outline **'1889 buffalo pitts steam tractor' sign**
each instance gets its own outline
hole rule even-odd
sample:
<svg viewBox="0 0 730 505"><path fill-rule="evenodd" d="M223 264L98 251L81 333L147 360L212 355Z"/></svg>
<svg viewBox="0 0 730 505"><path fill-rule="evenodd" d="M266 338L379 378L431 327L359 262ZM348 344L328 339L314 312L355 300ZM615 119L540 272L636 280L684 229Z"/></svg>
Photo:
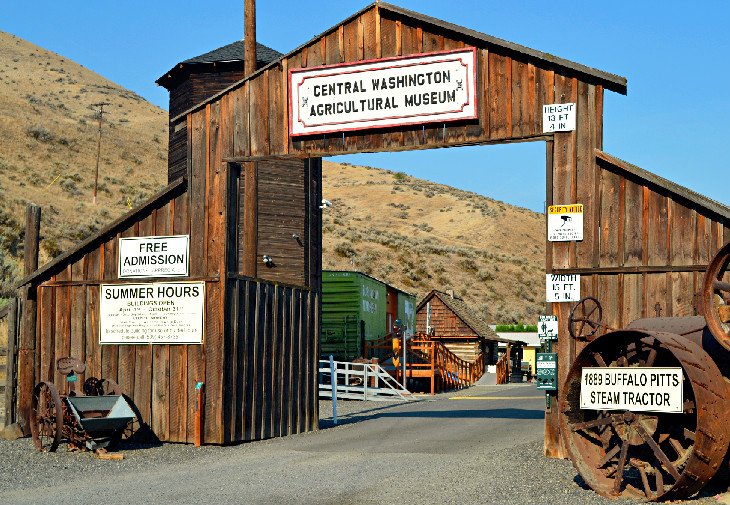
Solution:
<svg viewBox="0 0 730 505"><path fill-rule="evenodd" d="M685 499L698 491L720 470L727 456L730 439L730 425L727 416L730 400L730 288L728 269L730 261L730 243L719 251L710 264L704 278L701 295L703 316L643 319L634 321L625 328L601 334L606 327L602 322L602 308L596 299L584 297L572 310L569 323L571 337L588 342L575 360L560 394L561 424L570 458L586 482L599 494L610 497L635 496L651 500Z"/></svg>

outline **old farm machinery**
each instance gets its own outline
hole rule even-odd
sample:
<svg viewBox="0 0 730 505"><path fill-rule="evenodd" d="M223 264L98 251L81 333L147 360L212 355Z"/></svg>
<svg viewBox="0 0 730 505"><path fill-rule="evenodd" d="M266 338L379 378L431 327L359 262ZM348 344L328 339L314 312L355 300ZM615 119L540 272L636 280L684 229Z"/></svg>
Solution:
<svg viewBox="0 0 730 505"><path fill-rule="evenodd" d="M90 377L85 380L81 392L75 391L75 384L79 375L85 373L86 365L75 358L68 357L57 360L57 372L65 377L67 391L62 396L52 382L40 382L34 388L30 418L32 437L37 450L53 452L64 438L72 449L97 451L113 447L120 440L124 430L128 427L135 417L135 413L126 400L117 384L112 380Z"/></svg>
<svg viewBox="0 0 730 505"><path fill-rule="evenodd" d="M706 271L701 293L701 316L636 320L623 329L605 331L600 303L594 299L584 299L574 307L569 320L570 334L587 343L572 365L560 394L561 424L569 456L586 483L598 493L607 497L637 497L649 500L675 500L689 497L700 490L721 470L726 471L730 433L730 288L728 269L730 261L730 243L716 254Z"/></svg>

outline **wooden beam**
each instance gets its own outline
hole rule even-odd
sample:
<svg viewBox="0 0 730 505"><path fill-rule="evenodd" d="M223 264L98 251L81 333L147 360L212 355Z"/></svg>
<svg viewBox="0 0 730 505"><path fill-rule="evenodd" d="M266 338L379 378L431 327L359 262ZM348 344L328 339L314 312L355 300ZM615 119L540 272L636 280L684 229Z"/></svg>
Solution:
<svg viewBox="0 0 730 505"><path fill-rule="evenodd" d="M593 268L576 268L554 269L552 273L559 274L599 275L602 274L634 274L657 273L676 273L705 272L709 266L704 264L693 264L691 265L664 265L650 266L646 265L634 266L601 267Z"/></svg>
<svg viewBox="0 0 730 505"><path fill-rule="evenodd" d="M258 164L255 162L245 162L243 165L245 177L243 210L244 220L242 256L243 254L242 274L249 277L257 277L258 227Z"/></svg>

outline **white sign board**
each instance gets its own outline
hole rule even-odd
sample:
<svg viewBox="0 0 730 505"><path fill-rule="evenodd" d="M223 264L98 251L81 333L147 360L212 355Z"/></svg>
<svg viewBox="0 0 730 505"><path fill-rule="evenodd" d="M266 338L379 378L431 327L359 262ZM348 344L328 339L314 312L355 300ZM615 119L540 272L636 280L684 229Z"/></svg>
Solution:
<svg viewBox="0 0 730 505"><path fill-rule="evenodd" d="M565 302L575 302L580 300L580 275L574 274L546 274L546 301L554 303Z"/></svg>
<svg viewBox="0 0 730 505"><path fill-rule="evenodd" d="M582 368L580 396L580 408L594 410L628 410L633 411L679 413L683 412L683 373L681 368L643 367L613 367L589 368Z"/></svg>
<svg viewBox="0 0 730 505"><path fill-rule="evenodd" d="M583 204L571 204L569 205L553 205L548 207L547 225L548 233L548 241L554 242L559 241L579 241L583 240Z"/></svg>
<svg viewBox="0 0 730 505"><path fill-rule="evenodd" d="M556 339L558 336L558 317L553 315L540 315L537 327L538 329L538 337L542 339Z"/></svg>
<svg viewBox="0 0 730 505"><path fill-rule="evenodd" d="M155 236L119 238L119 255L118 278L142 278L187 276L189 269L189 235L181 236Z"/></svg>
<svg viewBox="0 0 730 505"><path fill-rule="evenodd" d="M441 123L477 118L476 73L476 49L470 48L414 56L374 60L362 63L353 63L289 70L290 136L296 136L437 122Z"/></svg>
<svg viewBox="0 0 730 505"><path fill-rule="evenodd" d="M548 133L562 131L572 131L576 129L576 103L566 103L564 104L555 104L543 105L543 133Z"/></svg>
<svg viewBox="0 0 730 505"><path fill-rule="evenodd" d="M122 284L103 284L100 288L100 344L201 344L203 340L205 293L205 282L170 282L168 283Z"/></svg>

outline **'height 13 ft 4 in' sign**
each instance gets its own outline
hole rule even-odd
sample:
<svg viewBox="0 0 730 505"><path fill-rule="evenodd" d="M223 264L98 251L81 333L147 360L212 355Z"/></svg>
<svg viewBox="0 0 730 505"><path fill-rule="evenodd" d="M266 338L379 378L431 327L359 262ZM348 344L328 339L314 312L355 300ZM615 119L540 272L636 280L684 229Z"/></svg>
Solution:
<svg viewBox="0 0 730 505"><path fill-rule="evenodd" d="M289 70L290 135L296 136L427 123L443 123L477 118L476 71L476 49L463 49L354 63Z"/></svg>

